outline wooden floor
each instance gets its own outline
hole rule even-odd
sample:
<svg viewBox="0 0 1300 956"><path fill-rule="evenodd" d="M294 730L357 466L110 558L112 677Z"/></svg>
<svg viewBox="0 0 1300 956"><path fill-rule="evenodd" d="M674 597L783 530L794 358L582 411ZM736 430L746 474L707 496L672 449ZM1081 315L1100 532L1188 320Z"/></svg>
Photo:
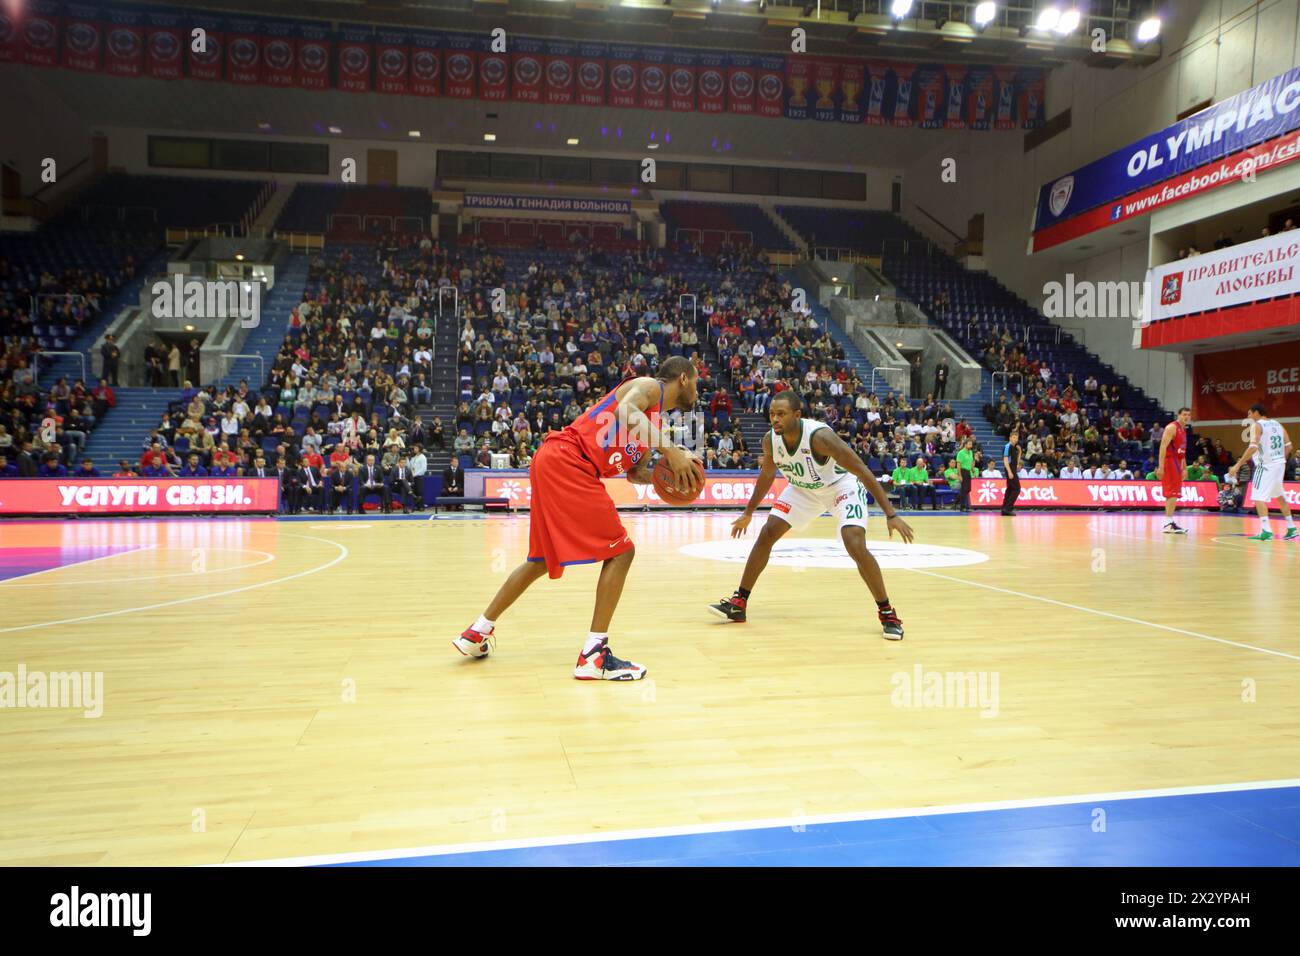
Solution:
<svg viewBox="0 0 1300 956"><path fill-rule="evenodd" d="M759 580L747 625L715 624L704 607L736 586L740 564L680 553L685 545L726 555L728 516L630 515L625 520L639 548L610 640L615 651L649 666L641 684L575 682L569 674L589 621L595 567L571 567L561 582L541 581L499 624L498 652L485 662L463 659L448 642L473 619L527 546L527 518L400 521L86 521L0 524L0 558L65 563L0 581L0 671L103 672L103 716L67 709L0 709L0 864L206 864L810 815L1288 778L1300 764L1300 544L1247 542L1254 520L1193 516L1186 539L1161 535L1156 515L916 517L918 567L886 570L891 595L908 628L903 643L882 641L868 594L852 569L815 566L834 552L835 527L824 517L798 537L810 540ZM982 706L901 693L947 672L969 672L998 694ZM875 514L868 538L885 534Z"/></svg>

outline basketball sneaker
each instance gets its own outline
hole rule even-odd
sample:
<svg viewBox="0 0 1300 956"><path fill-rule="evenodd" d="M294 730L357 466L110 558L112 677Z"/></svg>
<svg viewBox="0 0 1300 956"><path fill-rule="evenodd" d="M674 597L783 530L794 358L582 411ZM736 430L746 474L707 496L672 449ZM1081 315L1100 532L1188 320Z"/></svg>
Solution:
<svg viewBox="0 0 1300 956"><path fill-rule="evenodd" d="M486 634L481 633L470 627L465 630L461 636L452 641L454 647L464 655L473 658L482 658L488 656L491 652L494 639L494 627Z"/></svg>
<svg viewBox="0 0 1300 956"><path fill-rule="evenodd" d="M647 671L644 666L615 657L608 647L608 638L587 654L580 654L574 670L574 677L579 680L614 680L625 681L642 679Z"/></svg>
<svg viewBox="0 0 1300 956"><path fill-rule="evenodd" d="M879 620L882 626L882 636L888 640L901 640L905 636L901 620L898 616L895 609L891 606L888 610L878 611Z"/></svg>
<svg viewBox="0 0 1300 956"><path fill-rule="evenodd" d="M1287 533L1283 536L1283 540L1294 540L1300 537L1300 530L1293 526L1288 529Z"/></svg>
<svg viewBox="0 0 1300 956"><path fill-rule="evenodd" d="M1171 521L1166 523L1162 531L1167 534L1187 534L1187 529L1184 528Z"/></svg>
<svg viewBox="0 0 1300 956"><path fill-rule="evenodd" d="M744 623L746 619L746 600L735 594L709 606L710 611L729 622Z"/></svg>
<svg viewBox="0 0 1300 956"><path fill-rule="evenodd" d="M1265 541L1272 540L1274 537L1273 533L1261 530L1258 534L1252 536L1248 536L1248 540L1254 540Z"/></svg>

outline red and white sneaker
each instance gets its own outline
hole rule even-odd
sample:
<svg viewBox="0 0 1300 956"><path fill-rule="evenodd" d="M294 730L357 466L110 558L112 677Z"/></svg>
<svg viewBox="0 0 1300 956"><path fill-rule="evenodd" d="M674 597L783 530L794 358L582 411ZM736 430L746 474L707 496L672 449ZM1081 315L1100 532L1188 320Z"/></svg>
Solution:
<svg viewBox="0 0 1300 956"><path fill-rule="evenodd" d="M902 640L904 636L903 623L892 606L884 611L878 611L878 617L882 627L882 636L888 640Z"/></svg>
<svg viewBox="0 0 1300 956"><path fill-rule="evenodd" d="M588 654L580 654L574 670L574 677L579 680L616 680L625 681L642 679L648 671L644 666L615 657L608 647L608 639L605 640Z"/></svg>
<svg viewBox="0 0 1300 956"><path fill-rule="evenodd" d="M471 627L465 630L461 636L452 641L454 647L463 655L473 658L484 658L491 653L495 628L484 635Z"/></svg>

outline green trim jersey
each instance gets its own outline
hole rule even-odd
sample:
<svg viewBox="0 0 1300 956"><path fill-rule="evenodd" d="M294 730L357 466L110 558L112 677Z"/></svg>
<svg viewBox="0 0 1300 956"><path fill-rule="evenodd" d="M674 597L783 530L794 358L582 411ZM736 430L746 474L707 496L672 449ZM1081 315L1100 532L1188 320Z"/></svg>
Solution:
<svg viewBox="0 0 1300 956"><path fill-rule="evenodd" d="M782 436L773 429L770 434L773 461L777 469L791 486L810 491L828 488L850 474L832 458L822 464L818 463L811 448L811 440L814 433L829 426L825 423L803 418L801 422L801 434L798 446L793 453L789 452Z"/></svg>
<svg viewBox="0 0 1300 956"><path fill-rule="evenodd" d="M1285 438L1282 426L1276 421L1272 419L1261 419L1258 423L1261 429L1257 453L1253 457L1253 463L1258 466L1285 461Z"/></svg>

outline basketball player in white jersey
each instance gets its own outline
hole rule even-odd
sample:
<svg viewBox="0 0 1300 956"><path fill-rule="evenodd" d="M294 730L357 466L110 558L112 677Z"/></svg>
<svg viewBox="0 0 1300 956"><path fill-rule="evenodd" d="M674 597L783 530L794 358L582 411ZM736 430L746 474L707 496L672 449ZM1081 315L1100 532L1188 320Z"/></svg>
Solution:
<svg viewBox="0 0 1300 956"><path fill-rule="evenodd" d="M1283 540L1293 540L1300 536L1296 528L1290 506L1284 494L1283 480L1286 464L1294 449L1286 430L1280 423L1268 417L1263 404L1251 405L1248 415L1251 422L1247 447L1238 462L1229 469L1229 477L1235 481L1237 473L1249 456L1253 461L1252 494L1261 523L1259 534L1249 537L1254 540L1270 541L1274 536L1269 529L1269 509L1272 501L1277 498L1288 529Z"/></svg>
<svg viewBox="0 0 1300 956"><path fill-rule="evenodd" d="M857 455L827 424L802 418L803 400L790 389L775 396L768 410L772 428L763 438L760 474L744 513L732 523L732 537L742 536L779 471L789 483L776 502L748 558L739 587L732 596L710 606L710 611L731 622L745 622L749 594L768 562L773 545L787 532L802 529L828 509L836 516L844 546L875 599L885 639L900 640L904 635L902 623L890 602L878 563L866 548L867 491L884 510L890 537L896 530L906 543L913 539L912 529L894 513L883 488Z"/></svg>

